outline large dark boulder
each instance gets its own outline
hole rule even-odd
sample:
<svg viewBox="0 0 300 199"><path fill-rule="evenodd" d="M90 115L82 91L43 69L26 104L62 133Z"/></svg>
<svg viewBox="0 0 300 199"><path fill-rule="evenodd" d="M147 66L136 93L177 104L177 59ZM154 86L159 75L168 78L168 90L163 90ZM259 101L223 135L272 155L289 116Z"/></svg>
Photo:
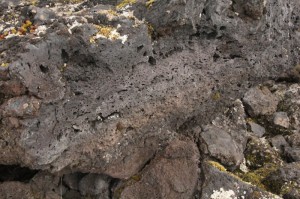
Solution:
<svg viewBox="0 0 300 199"><path fill-rule="evenodd" d="M205 158L218 160L231 170L238 169L244 160L249 134L246 123L251 119L266 130L261 136L273 137L274 129L286 139L292 149L282 149L283 162L298 161L298 146L294 136L299 133L299 105L297 100L299 96L299 86L296 82L300 54L299 23L300 4L298 0L281 1L239 0L164 0L150 1L142 0L106 1L60 0L46 1L0 0L0 165L14 165L40 171L38 178L53 174L56 186L68 178L62 175L79 174L78 182L69 182L64 194L74 198L97 193L83 188L78 188L83 176L104 176L105 197L112 197L114 188L141 172L148 176L142 179L150 182L158 169L165 168L165 162L176 162L166 178L158 178L158 182L168 179L184 179L185 163L191 164L189 188L177 182L167 183L157 188L158 193L183 193L182 197L193 197L194 177L198 179L198 187L204 180L195 174L196 167L200 169ZM174 140L190 140L178 159L173 158L177 151L170 155L171 160L160 154L169 149ZM289 125L274 125L272 120L262 124L260 119L271 116L276 112L284 112L285 119L289 119ZM138 196L147 192L135 192L128 187L126 194ZM24 188L29 182L16 182L14 186ZM196 151L195 146L200 150L200 155L196 152L189 156L188 147ZM282 88L276 84L280 81L287 81ZM9 190L4 181L3 190ZM267 80L274 81L261 86ZM241 98L246 108L246 113L241 102ZM57 194L48 191L54 198ZM195 164L198 157L200 165ZM141 188L145 185L137 183Z"/></svg>

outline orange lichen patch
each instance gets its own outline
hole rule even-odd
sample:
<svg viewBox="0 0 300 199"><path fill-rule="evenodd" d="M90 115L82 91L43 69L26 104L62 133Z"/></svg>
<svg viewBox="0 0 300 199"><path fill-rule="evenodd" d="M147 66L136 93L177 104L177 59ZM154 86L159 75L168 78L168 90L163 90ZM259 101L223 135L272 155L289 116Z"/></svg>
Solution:
<svg viewBox="0 0 300 199"><path fill-rule="evenodd" d="M30 20L26 20L19 29L19 33L20 35L24 35L28 32L33 32L36 28L32 23Z"/></svg>
<svg viewBox="0 0 300 199"><path fill-rule="evenodd" d="M31 26L32 24L32 23L30 20L26 20L23 25L26 29L27 28Z"/></svg>
<svg viewBox="0 0 300 199"><path fill-rule="evenodd" d="M8 34L7 32L2 33L4 34L0 34L0 40L1 40L5 39Z"/></svg>
<svg viewBox="0 0 300 199"><path fill-rule="evenodd" d="M18 33L21 35L25 35L27 31L27 29L23 27L21 27L18 29Z"/></svg>
<svg viewBox="0 0 300 199"><path fill-rule="evenodd" d="M30 33L35 33L35 32L37 28L35 25L32 25L30 28Z"/></svg>
<svg viewBox="0 0 300 199"><path fill-rule="evenodd" d="M0 35L0 40L2 40L12 36L16 36L25 35L28 33L34 33L36 29L36 26L32 24L33 23L29 20L27 20L22 23L21 27L17 28L13 27L8 29L1 34Z"/></svg>

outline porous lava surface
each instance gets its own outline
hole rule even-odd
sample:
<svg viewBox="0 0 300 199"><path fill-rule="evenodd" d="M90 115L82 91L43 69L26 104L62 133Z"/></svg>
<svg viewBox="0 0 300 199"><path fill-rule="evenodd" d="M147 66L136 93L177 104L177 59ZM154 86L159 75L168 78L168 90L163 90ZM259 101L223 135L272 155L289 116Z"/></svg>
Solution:
<svg viewBox="0 0 300 199"><path fill-rule="evenodd" d="M300 33L300 1L294 0L95 0L88 1L81 0L0 0L0 198L65 198L69 199L92 198L103 199L122 198L219 199L248 198L300 198L299 175L300 147Z"/></svg>

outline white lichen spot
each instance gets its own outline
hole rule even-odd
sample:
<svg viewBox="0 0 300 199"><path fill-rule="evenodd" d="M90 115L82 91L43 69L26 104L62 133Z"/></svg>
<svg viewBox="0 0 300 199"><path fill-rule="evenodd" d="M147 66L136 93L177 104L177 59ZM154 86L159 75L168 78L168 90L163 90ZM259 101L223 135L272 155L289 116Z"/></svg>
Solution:
<svg viewBox="0 0 300 199"><path fill-rule="evenodd" d="M268 144L268 142L265 137L261 137L263 138L259 138L261 142L264 146L267 146Z"/></svg>
<svg viewBox="0 0 300 199"><path fill-rule="evenodd" d="M300 86L297 84L292 84L289 88L287 92L292 92L290 93L295 94L299 92L300 90Z"/></svg>
<svg viewBox="0 0 300 199"><path fill-rule="evenodd" d="M119 8L120 11L124 11L132 7L131 5L127 5L121 8Z"/></svg>
<svg viewBox="0 0 300 199"><path fill-rule="evenodd" d="M209 197L212 199L237 199L236 195L235 197L235 192L233 190L229 190L227 191L222 188L221 187L219 191L217 190L213 190L213 194Z"/></svg>
<svg viewBox="0 0 300 199"><path fill-rule="evenodd" d="M9 27L3 30L4 34L6 31L7 35L5 37L6 39L11 38L17 36L23 36L19 34L17 30L13 27Z"/></svg>
<svg viewBox="0 0 300 199"><path fill-rule="evenodd" d="M267 2L267 0L264 0L263 2L264 8L266 6Z"/></svg>
<svg viewBox="0 0 300 199"><path fill-rule="evenodd" d="M133 11L123 11L120 16L123 16L127 18L135 18L134 13L133 15Z"/></svg>
<svg viewBox="0 0 300 199"><path fill-rule="evenodd" d="M119 118L121 116L117 113L111 115L106 119L110 119L111 120Z"/></svg>
<svg viewBox="0 0 300 199"><path fill-rule="evenodd" d="M4 25L0 24L0 31L1 33L4 29Z"/></svg>
<svg viewBox="0 0 300 199"><path fill-rule="evenodd" d="M242 163L240 165L240 170L245 173L249 172L249 170L247 166L246 165L246 159L244 158Z"/></svg>
<svg viewBox="0 0 300 199"><path fill-rule="evenodd" d="M72 29L76 27L78 27L82 25L82 23L80 23L76 20L75 20L72 25L68 25L69 29L68 30L71 35L72 33Z"/></svg>
<svg viewBox="0 0 300 199"><path fill-rule="evenodd" d="M28 105L30 104L27 103L23 104L23 109L27 109L26 108L30 106Z"/></svg>
<svg viewBox="0 0 300 199"><path fill-rule="evenodd" d="M109 163L112 157L112 155L110 154L105 154L103 157L104 160L105 158L106 163Z"/></svg>
<svg viewBox="0 0 300 199"><path fill-rule="evenodd" d="M48 28L44 25L41 25L40 27L39 25L35 31L35 34L38 36L42 35L40 34L45 34L47 29Z"/></svg>
<svg viewBox="0 0 300 199"><path fill-rule="evenodd" d="M127 42L128 36L129 35L122 35L124 36L120 36L119 39L121 39L122 44L125 44L126 40Z"/></svg>
<svg viewBox="0 0 300 199"><path fill-rule="evenodd" d="M118 25L117 28L116 28L108 26L102 26L98 25L95 27L99 30L98 33L90 38L90 42L92 43L96 43L96 40L100 38L103 38L108 39L113 41L116 40L121 40L122 44L123 44L127 41L128 37L128 35L124 35L120 36L122 35L116 30L122 26Z"/></svg>

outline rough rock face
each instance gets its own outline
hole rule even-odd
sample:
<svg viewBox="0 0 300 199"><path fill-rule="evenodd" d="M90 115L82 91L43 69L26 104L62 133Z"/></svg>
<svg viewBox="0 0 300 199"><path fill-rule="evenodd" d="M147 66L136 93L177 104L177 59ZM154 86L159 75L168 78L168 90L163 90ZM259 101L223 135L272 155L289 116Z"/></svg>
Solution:
<svg viewBox="0 0 300 199"><path fill-rule="evenodd" d="M197 185L197 180L199 176L199 171L198 167L199 155L198 150L194 143L175 140L168 145L166 149L161 154L154 158L151 162L142 172L135 183L131 185L124 185L125 187L121 194L120 198L130 198L134 199L145 198L171 198L192 198L195 189Z"/></svg>
<svg viewBox="0 0 300 199"><path fill-rule="evenodd" d="M273 114L276 110L277 109L278 101L274 95L265 87L259 88L260 87L255 87L246 92L244 98L243 96L243 100L245 104L248 108L248 114L253 117L255 116L264 115L269 115ZM277 122L279 123L280 118L275 117L274 120L275 124Z"/></svg>
<svg viewBox="0 0 300 199"><path fill-rule="evenodd" d="M202 198L220 199L225 198L253 198L258 199L260 198L279 199L280 197L267 192L261 190L261 189L251 185L251 184L243 182L238 178L232 175L228 175L226 171L219 168L215 168L215 164L207 163L204 164L206 180L203 185L202 190Z"/></svg>
<svg viewBox="0 0 300 199"><path fill-rule="evenodd" d="M209 154L209 156L217 159L223 164L229 167L235 168L241 164L244 158L244 152L249 135L246 128L245 113L243 105L240 100L236 100L233 104L233 107L230 108L226 117L222 116L222 115L215 118L212 122L212 124L202 127L203 131L200 136L201 144L205 146L204 152Z"/></svg>
<svg viewBox="0 0 300 199"><path fill-rule="evenodd" d="M0 173L14 173L9 177L0 178L0 197L59 198L115 198L220 198L224 191L228 199L236 197L255 198L272 196L269 191L286 198L298 198L299 187L295 186L288 192L276 192L271 186L274 180L269 177L274 172L275 179L286 166L295 171L300 158L300 104L299 68L300 56L300 2L296 0L281 1L259 0L103 0L56 0L46 1L0 0ZM221 173L205 163L210 160L229 171ZM299 179L299 175L286 179L296 183ZM236 182L242 186L242 190L235 188ZM251 182L254 186L246 185L243 181ZM239 180L231 176L239 176Z"/></svg>
<svg viewBox="0 0 300 199"><path fill-rule="evenodd" d="M296 163L292 163L280 168L269 175L266 180L267 180L270 185L270 186L274 192L279 194L280 193L284 195L284 198L299 198L300 196L300 189L299 185L300 181L300 163L298 162Z"/></svg>

